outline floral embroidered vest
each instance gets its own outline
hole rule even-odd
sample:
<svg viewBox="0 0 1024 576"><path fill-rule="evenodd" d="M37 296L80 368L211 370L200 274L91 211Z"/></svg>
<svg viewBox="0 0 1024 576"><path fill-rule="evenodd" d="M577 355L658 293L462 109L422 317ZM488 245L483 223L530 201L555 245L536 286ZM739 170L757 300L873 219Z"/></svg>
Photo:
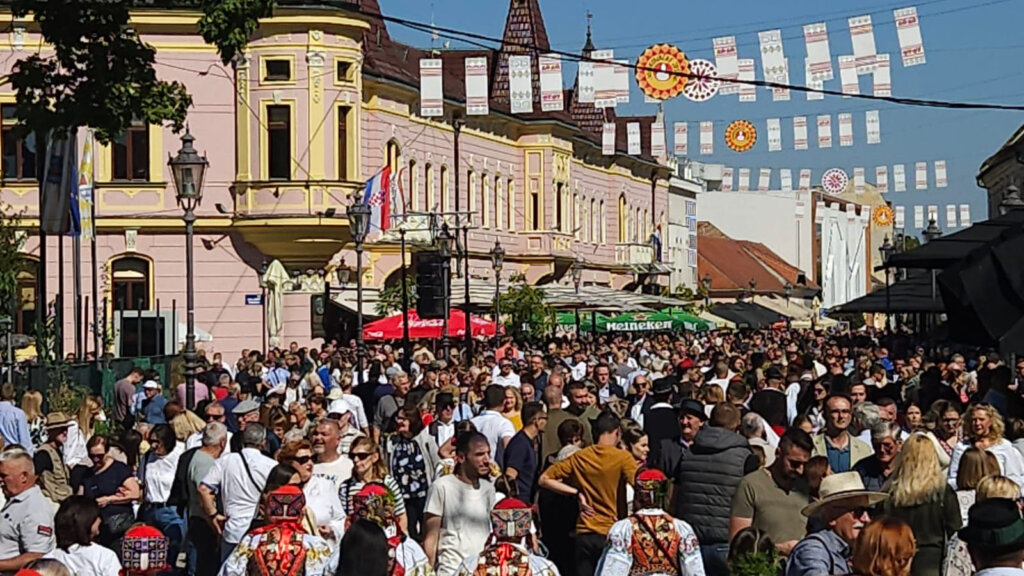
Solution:
<svg viewBox="0 0 1024 576"><path fill-rule="evenodd" d="M630 545L630 551L633 557L633 562L629 572L629 576L646 576L657 574L680 575L678 561L681 538L675 526L674 519L666 514L655 516L635 514L629 518L632 525L632 537Z"/></svg>

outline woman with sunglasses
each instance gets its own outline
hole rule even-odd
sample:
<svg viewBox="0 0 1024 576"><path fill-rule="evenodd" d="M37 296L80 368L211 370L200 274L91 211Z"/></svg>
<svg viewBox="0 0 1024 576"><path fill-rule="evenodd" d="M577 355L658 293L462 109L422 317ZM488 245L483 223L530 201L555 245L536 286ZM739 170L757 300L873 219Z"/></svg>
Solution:
<svg viewBox="0 0 1024 576"><path fill-rule="evenodd" d="M120 547L118 541L135 520L132 502L140 497L140 486L128 465L114 460L110 452L111 447L106 437L97 435L91 438L87 444L88 455L92 465L92 469L79 486L77 494L88 497L98 504L101 523L97 540L102 545L116 549Z"/></svg>
<svg viewBox="0 0 1024 576"><path fill-rule="evenodd" d="M338 547L344 532L346 515L333 482L323 477L313 475L313 453L312 444L306 439L285 444L278 453L277 459L280 464L289 465L298 473L299 485L302 489L306 500L307 509L312 511L318 535L325 539L332 550Z"/></svg>
<svg viewBox="0 0 1024 576"><path fill-rule="evenodd" d="M368 437L360 437L353 442L349 450L349 457L353 463L353 476L341 484L340 496L346 515L350 515L354 512L353 503L353 497L368 483L377 482L386 486L396 500L396 518L403 533L408 533L408 519L400 486L388 472L386 464L381 456L378 444Z"/></svg>

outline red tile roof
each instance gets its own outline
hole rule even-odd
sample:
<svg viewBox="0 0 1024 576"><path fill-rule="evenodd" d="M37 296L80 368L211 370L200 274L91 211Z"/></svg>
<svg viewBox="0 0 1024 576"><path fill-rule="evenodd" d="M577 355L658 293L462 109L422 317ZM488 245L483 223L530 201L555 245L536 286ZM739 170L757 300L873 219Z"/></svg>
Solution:
<svg viewBox="0 0 1024 576"><path fill-rule="evenodd" d="M761 243L735 240L727 236L708 222L700 222L698 229L698 275L701 279L710 274L712 293L739 292L748 289L751 280L756 281L756 292L783 293L786 281L796 286L800 271ZM818 288L813 283L809 282L799 287Z"/></svg>

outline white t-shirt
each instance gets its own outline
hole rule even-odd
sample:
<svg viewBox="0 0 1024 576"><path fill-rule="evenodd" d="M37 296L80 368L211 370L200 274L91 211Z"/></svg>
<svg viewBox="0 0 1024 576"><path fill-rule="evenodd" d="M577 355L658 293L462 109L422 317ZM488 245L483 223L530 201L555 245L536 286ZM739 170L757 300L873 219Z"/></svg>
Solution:
<svg viewBox="0 0 1024 576"><path fill-rule="evenodd" d="M218 459L201 482L219 495L227 521L225 524L223 537L226 542L233 543L239 542L246 532L257 511L259 500L269 474L277 462L261 454L258 450L247 447L240 453L232 453ZM248 463L251 479L241 458Z"/></svg>
<svg viewBox="0 0 1024 576"><path fill-rule="evenodd" d="M490 512L496 500L494 485L489 480L481 479L477 488L465 483L454 474L441 477L430 486L425 507L425 514L441 517L441 524L437 552L437 561L436 572L437 576L454 576L459 566L466 557L481 553L491 532Z"/></svg>
<svg viewBox="0 0 1024 576"><path fill-rule="evenodd" d="M346 456L341 456L337 460L327 463L314 463L313 475L329 481L334 485L334 492L338 492L342 484L352 476L353 462Z"/></svg>
<svg viewBox="0 0 1024 576"><path fill-rule="evenodd" d="M471 420L477 430L487 438L490 448L490 456L493 461L497 455L497 448L505 438L510 438L515 435L516 431L512 423L498 412L490 410L483 410L480 414Z"/></svg>
<svg viewBox="0 0 1024 576"><path fill-rule="evenodd" d="M91 544L87 546L81 546L76 544L69 547L68 552L57 548L46 554L44 558L57 560L66 566L70 573L79 576L119 576L122 567L116 553L109 549L97 544Z"/></svg>

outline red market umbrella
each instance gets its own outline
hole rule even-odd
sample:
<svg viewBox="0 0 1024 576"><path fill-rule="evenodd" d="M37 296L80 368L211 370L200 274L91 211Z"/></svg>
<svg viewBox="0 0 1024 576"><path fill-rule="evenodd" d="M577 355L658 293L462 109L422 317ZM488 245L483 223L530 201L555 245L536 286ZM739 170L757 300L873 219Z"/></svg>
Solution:
<svg viewBox="0 0 1024 576"><path fill-rule="evenodd" d="M403 338L403 318L402 313L373 322L363 328L363 336L365 340L391 340ZM443 319L421 319L415 311L409 310L409 334L411 339L440 339L442 334ZM448 332L449 337L462 339L465 335L465 317L463 311L456 309L451 309L449 313ZM470 315L470 324L473 337L495 335L495 323L474 315Z"/></svg>

